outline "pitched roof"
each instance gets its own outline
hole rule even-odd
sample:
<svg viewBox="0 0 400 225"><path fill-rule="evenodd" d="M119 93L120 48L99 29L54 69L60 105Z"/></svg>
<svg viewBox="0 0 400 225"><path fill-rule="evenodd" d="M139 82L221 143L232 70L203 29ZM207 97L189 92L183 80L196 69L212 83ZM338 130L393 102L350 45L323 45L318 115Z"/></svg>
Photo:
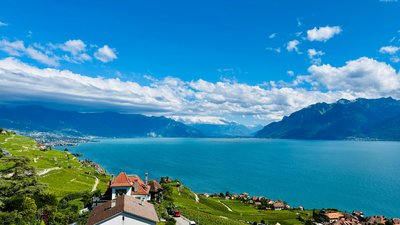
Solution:
<svg viewBox="0 0 400 225"><path fill-rule="evenodd" d="M338 219L344 216L342 213L338 212L328 212L330 213L325 213L325 216L329 218L330 219Z"/></svg>
<svg viewBox="0 0 400 225"><path fill-rule="evenodd" d="M117 215L123 213L127 213L141 218L146 220L155 222L159 222L159 219L155 210L154 206L150 203L141 201L131 196L119 196L115 200L111 200L101 205L94 208L91 213L88 220L87 225L93 225ZM111 207L113 201L115 201L115 206Z"/></svg>
<svg viewBox="0 0 400 225"><path fill-rule="evenodd" d="M157 180L150 180L148 183L150 187L150 192L157 192L162 190L162 187Z"/></svg>
<svg viewBox="0 0 400 225"><path fill-rule="evenodd" d="M132 187L134 188L136 181L138 184L138 189L135 193L132 189L132 195L146 195L149 193L150 187L150 186L145 184L140 178L139 176L135 175L128 175L124 172L121 172L111 183L110 187Z"/></svg>
<svg viewBox="0 0 400 225"><path fill-rule="evenodd" d="M121 172L111 183L110 187L128 187L133 185L130 181L126 173L125 172Z"/></svg>
<svg viewBox="0 0 400 225"><path fill-rule="evenodd" d="M137 182L138 184L138 188L136 192L135 193L132 189L132 195L146 195L148 194L150 190L150 186L145 184L146 183L142 181L139 176L135 175L130 175L132 176L128 176L129 181L132 183L132 187L134 187L134 183Z"/></svg>
<svg viewBox="0 0 400 225"><path fill-rule="evenodd" d="M281 202L276 202L273 204L274 208L283 208L284 206L285 205Z"/></svg>

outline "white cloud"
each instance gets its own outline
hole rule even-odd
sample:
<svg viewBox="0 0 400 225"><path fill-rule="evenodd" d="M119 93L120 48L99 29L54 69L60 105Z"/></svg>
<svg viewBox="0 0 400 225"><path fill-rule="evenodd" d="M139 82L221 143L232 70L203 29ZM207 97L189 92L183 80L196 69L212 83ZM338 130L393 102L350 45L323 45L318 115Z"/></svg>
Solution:
<svg viewBox="0 0 400 225"><path fill-rule="evenodd" d="M3 39L4 40L0 40L0 50L5 52L12 56L19 56L17 57L24 55L32 59L44 64L51 66L58 66L59 64L57 59L48 55L45 53L32 46L30 46L26 47L23 41L18 40L11 42L7 40Z"/></svg>
<svg viewBox="0 0 400 225"><path fill-rule="evenodd" d="M287 48L286 46L287 51L291 52L294 51L298 53L300 53L298 46L301 43L297 40L291 40L293 41L289 41L287 44Z"/></svg>
<svg viewBox="0 0 400 225"><path fill-rule="evenodd" d="M279 47L275 48L267 47L266 50L271 51L278 53L282 52L281 51L281 48Z"/></svg>
<svg viewBox="0 0 400 225"><path fill-rule="evenodd" d="M86 46L87 46L82 40L78 39L72 39L74 40L69 40L61 44L57 44L49 43L50 48L55 50L59 49L63 51L68 54L60 56L60 58L66 61L79 64L88 61L92 60L92 58L86 53L87 51Z"/></svg>
<svg viewBox="0 0 400 225"><path fill-rule="evenodd" d="M60 49L65 50L63 51L69 52L73 55L76 55L82 52L86 51L86 44L81 40L78 39L74 40L69 40L64 43L59 45Z"/></svg>
<svg viewBox="0 0 400 225"><path fill-rule="evenodd" d="M133 113L141 113L149 115L163 115L189 121L206 121L217 123L224 118L232 118L246 116L265 123L280 119L284 116L316 102L334 102L341 98L353 99L359 97L383 97L390 96L400 98L399 90L400 86L399 74L390 65L365 57L349 61L342 67L336 67L329 65L314 65L309 67L309 75L297 76L293 84L287 85L283 83L270 81L271 85L264 87L257 85L250 85L228 80L213 82L202 80L184 81L175 77L166 77L162 80L152 79L147 86L135 82L113 79L89 77L66 70L48 69L41 69L27 64L13 58L0 59L0 95L4 97L0 101L8 101L43 102L49 104L63 103L93 110L110 110Z"/></svg>
<svg viewBox="0 0 400 225"><path fill-rule="evenodd" d="M321 64L321 55L322 57L325 53L322 51L318 51L314 49L308 49L308 56L311 61L312 64L316 64L317 65Z"/></svg>
<svg viewBox="0 0 400 225"><path fill-rule="evenodd" d="M400 47L394 46L384 46L380 48L379 52L383 54L388 54L393 55L400 51Z"/></svg>
<svg viewBox="0 0 400 225"><path fill-rule="evenodd" d="M307 39L310 41L321 41L325 42L332 38L336 35L341 33L342 31L341 27L337 26L331 26L333 27L327 26L323 27L318 27L320 28L315 27L312 29L307 31Z"/></svg>
<svg viewBox="0 0 400 225"><path fill-rule="evenodd" d="M302 26L302 22L300 18L297 18L297 25L298 27Z"/></svg>
<svg viewBox="0 0 400 225"><path fill-rule="evenodd" d="M208 124L223 125L227 124L228 121L221 117L209 116L170 116L169 118L182 122L186 124Z"/></svg>
<svg viewBox="0 0 400 225"><path fill-rule="evenodd" d="M110 62L116 59L117 59L116 50L111 48L107 45L102 46L104 47L98 49L94 54L95 58L105 63Z"/></svg>
<svg viewBox="0 0 400 225"><path fill-rule="evenodd" d="M275 33L273 33L269 35L270 40L271 39L275 38L277 34Z"/></svg>
<svg viewBox="0 0 400 225"><path fill-rule="evenodd" d="M376 97L387 96L400 97L398 91L400 87L400 76L393 67L388 64L365 57L363 57L356 60L347 61L345 66L339 67L334 67L328 64L319 66L313 64L308 70L311 75L306 78L316 86L326 88L331 91L345 91L353 94L362 95L369 97Z"/></svg>
<svg viewBox="0 0 400 225"><path fill-rule="evenodd" d="M396 56L392 57L391 56L390 60L395 63L399 63L400 61L400 57Z"/></svg>
<svg viewBox="0 0 400 225"><path fill-rule="evenodd" d="M8 24L4 22L0 21L0 27L7 26L8 26Z"/></svg>
<svg viewBox="0 0 400 225"><path fill-rule="evenodd" d="M289 76L294 76L294 71L290 70L288 70L287 73Z"/></svg>

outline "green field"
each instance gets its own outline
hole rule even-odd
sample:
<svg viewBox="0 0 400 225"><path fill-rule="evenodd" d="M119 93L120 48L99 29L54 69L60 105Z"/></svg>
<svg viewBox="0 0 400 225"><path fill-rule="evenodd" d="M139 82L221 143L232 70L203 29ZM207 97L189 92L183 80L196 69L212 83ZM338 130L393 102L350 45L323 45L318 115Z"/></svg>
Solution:
<svg viewBox="0 0 400 225"><path fill-rule="evenodd" d="M106 183L110 177L97 173L93 167L81 164L78 159L68 152L57 150L52 150L44 151L40 150L38 144L34 139L16 135L11 133L0 135L0 148L6 150L15 156L27 156L30 160L30 165L34 167L39 174L44 173L39 176L39 181L48 185L49 192L56 195L59 199L71 193L87 191L91 191L94 186L97 177L99 181L96 189L103 191L107 188ZM0 165L0 171L7 168L11 165ZM45 173L47 169L53 169L46 173Z"/></svg>
<svg viewBox="0 0 400 225"><path fill-rule="evenodd" d="M254 222L261 222L262 219L268 224L274 224L279 223L283 225L303 224L304 223L298 220L299 216L305 220L310 219L312 215L312 211L288 210L277 211L267 210L259 210L251 205L243 203L238 200L226 200L223 198L208 198L198 195L199 201L196 202L195 194L188 188L176 182L163 185L168 190L166 191L167 201L162 205L166 206L173 204L181 211L184 216L201 224L213 225L220 224L222 225L227 224L237 225L242 224L251 224ZM169 196L172 200L172 202L168 200ZM227 205L232 211L228 210ZM226 205L225 207L222 203Z"/></svg>

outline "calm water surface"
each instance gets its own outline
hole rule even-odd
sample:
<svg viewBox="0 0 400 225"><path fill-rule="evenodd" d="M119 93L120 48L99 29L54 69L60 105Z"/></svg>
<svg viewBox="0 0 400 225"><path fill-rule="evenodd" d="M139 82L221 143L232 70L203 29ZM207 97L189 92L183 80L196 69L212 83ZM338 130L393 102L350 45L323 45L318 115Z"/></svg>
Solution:
<svg viewBox="0 0 400 225"><path fill-rule="evenodd" d="M121 171L144 176L144 172L149 172L151 178L158 178L162 176L168 176L179 179L196 192L205 192L209 193L230 191L236 193L248 192L249 194L284 200L293 206L301 205L307 208L314 208L333 207L349 211L356 209L364 211L368 215L381 214L391 217L400 217L400 142L323 141L268 140L252 139L162 139L141 138L137 139L107 139L70 148L72 152L83 153L85 158L95 161L105 167L109 173L117 174Z"/></svg>

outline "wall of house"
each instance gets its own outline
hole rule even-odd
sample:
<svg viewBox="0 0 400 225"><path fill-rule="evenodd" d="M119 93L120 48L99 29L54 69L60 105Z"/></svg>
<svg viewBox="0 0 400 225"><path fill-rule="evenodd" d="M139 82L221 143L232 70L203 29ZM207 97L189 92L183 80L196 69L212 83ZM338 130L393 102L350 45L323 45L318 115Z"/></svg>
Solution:
<svg viewBox="0 0 400 225"><path fill-rule="evenodd" d="M151 200L151 196L149 195L131 195L134 197L141 200L146 201L150 201Z"/></svg>
<svg viewBox="0 0 400 225"><path fill-rule="evenodd" d="M146 220L139 217L134 216L130 214L124 213L108 219L97 224L95 225L156 225L156 223L151 221Z"/></svg>
<svg viewBox="0 0 400 225"><path fill-rule="evenodd" d="M115 199L116 197L116 190L119 189L125 189L126 191L126 195L129 196L131 195L132 188L130 187L113 187L112 190L112 199Z"/></svg>

